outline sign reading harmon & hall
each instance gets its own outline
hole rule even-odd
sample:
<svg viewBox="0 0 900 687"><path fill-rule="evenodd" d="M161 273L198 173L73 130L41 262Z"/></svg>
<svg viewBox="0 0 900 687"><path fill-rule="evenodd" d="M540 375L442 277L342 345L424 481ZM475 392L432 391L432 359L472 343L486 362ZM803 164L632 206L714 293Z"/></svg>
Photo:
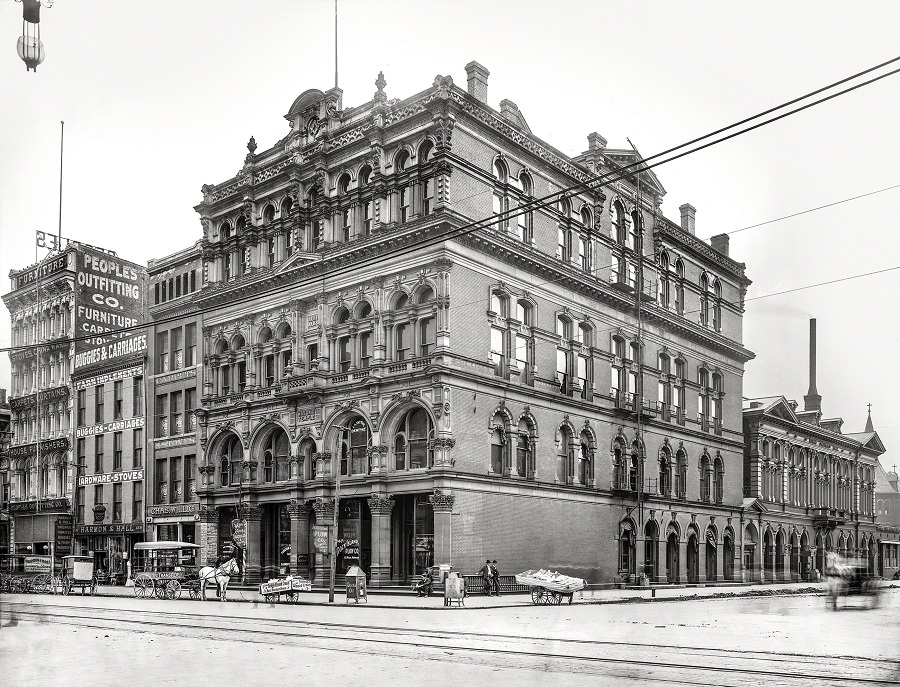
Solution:
<svg viewBox="0 0 900 687"><path fill-rule="evenodd" d="M80 245L76 255L76 308L75 319L76 335L74 368L78 369L92 364L110 361L124 356L147 351L147 333L137 330L117 332L140 324L144 294L144 281L139 266L98 250Z"/></svg>

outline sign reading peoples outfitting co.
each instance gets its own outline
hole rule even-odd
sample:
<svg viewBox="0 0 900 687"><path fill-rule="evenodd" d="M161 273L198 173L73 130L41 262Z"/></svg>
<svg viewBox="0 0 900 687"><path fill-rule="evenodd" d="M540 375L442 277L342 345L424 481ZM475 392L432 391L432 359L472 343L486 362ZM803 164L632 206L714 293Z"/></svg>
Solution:
<svg viewBox="0 0 900 687"><path fill-rule="evenodd" d="M76 258L75 369L145 351L147 347L146 333L136 330L117 333L109 333L121 329L126 329L140 324L144 294L142 274L137 265L101 251L79 245Z"/></svg>

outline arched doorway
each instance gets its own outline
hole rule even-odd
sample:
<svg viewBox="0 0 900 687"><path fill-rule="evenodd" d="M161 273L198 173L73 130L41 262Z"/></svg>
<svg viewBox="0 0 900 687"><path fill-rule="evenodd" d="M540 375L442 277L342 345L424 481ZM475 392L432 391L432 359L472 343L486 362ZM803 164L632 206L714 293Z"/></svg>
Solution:
<svg viewBox="0 0 900 687"><path fill-rule="evenodd" d="M723 576L725 580L734 580L734 539L733 535L730 531L726 531L723 537Z"/></svg>
<svg viewBox="0 0 900 687"><path fill-rule="evenodd" d="M644 572L649 578L651 582L657 581L658 575L658 549L659 529L656 521L652 520L647 522L645 529L644 554Z"/></svg>
<svg viewBox="0 0 900 687"><path fill-rule="evenodd" d="M798 537L795 531L790 536L790 568L791 580L795 582L800 581L801 577L800 572L800 546Z"/></svg>
<svg viewBox="0 0 900 687"><path fill-rule="evenodd" d="M699 543L697 535L695 531L690 531L687 542L687 582L695 584L699 582Z"/></svg>
<svg viewBox="0 0 900 687"><path fill-rule="evenodd" d="M766 528L763 538L763 572L764 576L762 581L767 582L771 582L774 578L774 559L773 538L771 530Z"/></svg>
<svg viewBox="0 0 900 687"><path fill-rule="evenodd" d="M667 572L666 579L669 584L676 584L679 580L679 546L678 533L671 530L667 536L666 551L666 564Z"/></svg>
<svg viewBox="0 0 900 687"><path fill-rule="evenodd" d="M635 567L635 533L633 523L629 520L624 520L620 523L619 530L619 569L618 571L620 576L630 578L636 574Z"/></svg>
<svg viewBox="0 0 900 687"><path fill-rule="evenodd" d="M717 536L715 531L711 526L706 530L705 553L705 576L707 581L713 581L717 580Z"/></svg>
<svg viewBox="0 0 900 687"><path fill-rule="evenodd" d="M775 577L774 579L781 580L785 579L784 561L785 541L785 537L783 529L779 529L776 534L775 539L775 547L773 552Z"/></svg>
<svg viewBox="0 0 900 687"><path fill-rule="evenodd" d="M744 535L743 564L743 569L746 575L746 581L755 581L758 577L758 572L755 560L756 558L756 550L758 543L758 533L754 523L748 523L745 528Z"/></svg>

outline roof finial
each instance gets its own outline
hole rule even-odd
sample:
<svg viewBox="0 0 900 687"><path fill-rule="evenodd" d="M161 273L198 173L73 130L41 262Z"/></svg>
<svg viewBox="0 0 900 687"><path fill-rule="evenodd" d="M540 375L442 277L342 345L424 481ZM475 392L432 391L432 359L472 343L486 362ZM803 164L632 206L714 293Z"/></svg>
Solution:
<svg viewBox="0 0 900 687"><path fill-rule="evenodd" d="M868 416L867 423L865 429L866 432L875 432L874 428L871 415L871 411L872 403L867 404L868 410Z"/></svg>

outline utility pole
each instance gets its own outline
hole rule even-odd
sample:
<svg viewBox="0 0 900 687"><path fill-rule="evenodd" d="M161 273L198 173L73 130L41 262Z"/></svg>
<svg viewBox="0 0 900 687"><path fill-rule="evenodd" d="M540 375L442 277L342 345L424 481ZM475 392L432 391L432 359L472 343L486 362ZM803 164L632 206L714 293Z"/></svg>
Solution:
<svg viewBox="0 0 900 687"><path fill-rule="evenodd" d="M341 473L340 456L339 454L337 461L332 532L332 538L330 550L330 571L329 594L329 603L334 603L336 568L336 560L338 552L338 534L339 518ZM348 453L347 459L349 468L351 457L349 454L349 437L350 427L346 426L335 426L335 428L341 430L344 434L348 442L346 442ZM339 449L343 452L343 443Z"/></svg>

